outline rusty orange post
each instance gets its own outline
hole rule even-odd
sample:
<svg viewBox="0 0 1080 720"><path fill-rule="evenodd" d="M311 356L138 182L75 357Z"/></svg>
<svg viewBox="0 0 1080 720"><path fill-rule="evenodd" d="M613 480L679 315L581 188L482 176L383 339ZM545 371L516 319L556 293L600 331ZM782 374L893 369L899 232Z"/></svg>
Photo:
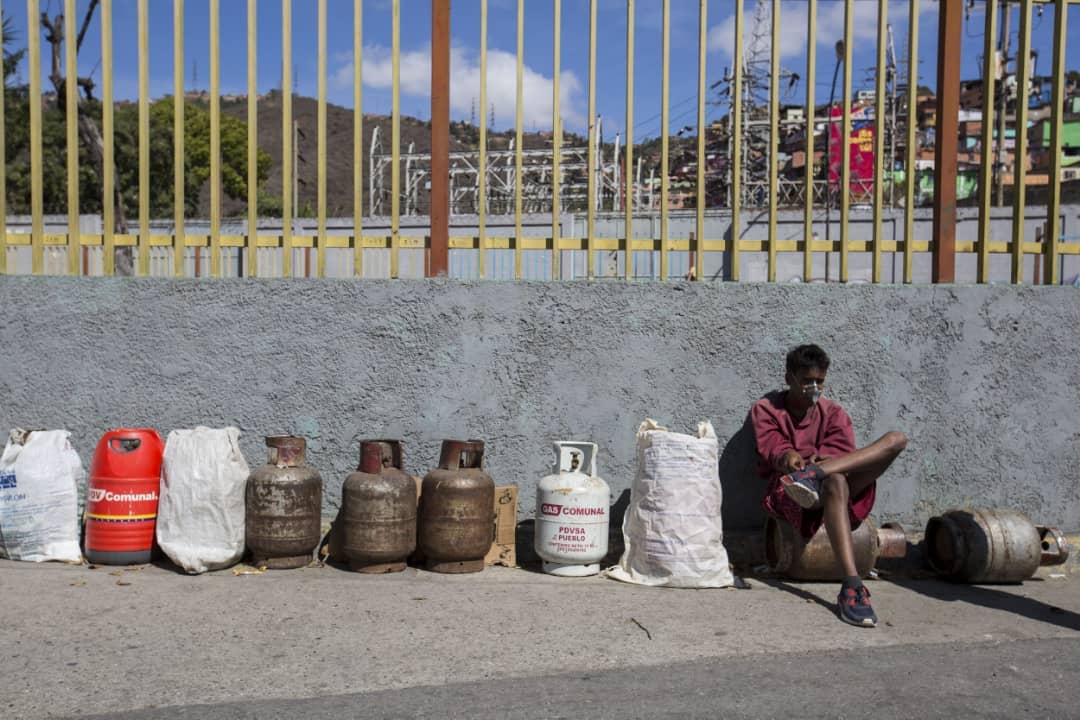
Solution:
<svg viewBox="0 0 1080 720"><path fill-rule="evenodd" d="M938 23L938 49L939 57L937 77L933 225L932 281L936 283L955 283L956 211L957 195L956 191L961 48L963 37L962 25L964 0L941 0Z"/></svg>
<svg viewBox="0 0 1080 720"><path fill-rule="evenodd" d="M431 125L431 183L430 198L431 242L427 277L444 277L448 275L449 253L449 105L450 33L450 0L432 0Z"/></svg>

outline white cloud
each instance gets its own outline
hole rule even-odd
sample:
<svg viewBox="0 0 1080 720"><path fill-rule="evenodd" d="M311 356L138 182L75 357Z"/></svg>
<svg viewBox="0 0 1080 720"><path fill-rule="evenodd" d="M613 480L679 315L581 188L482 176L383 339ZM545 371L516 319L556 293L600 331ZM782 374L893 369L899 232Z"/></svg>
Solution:
<svg viewBox="0 0 1080 720"><path fill-rule="evenodd" d="M516 103L516 59L515 54L499 50L489 50L487 58L488 103L495 106L499 129L511 126ZM477 51L454 45L451 49L450 96L451 113L459 117L468 116L476 102L478 114L488 114L479 108L479 57ZM523 71L523 113L528 123L535 121L542 125L551 121L553 105L553 78L526 66ZM400 56L400 85L402 96L430 97L431 63L431 50L429 46L419 50L403 51ZM392 60L389 48L376 45L364 47L363 80L365 86L380 89L392 89ZM562 71L560 86L560 109L564 124L569 127L585 126L585 116L581 108L583 85L574 72ZM338 87L351 87L353 75L352 55L338 58L343 64L335 71L333 81Z"/></svg>
<svg viewBox="0 0 1080 720"><path fill-rule="evenodd" d="M780 60L804 57L807 45L807 3L803 0L782 0L780 16ZM817 17L817 45L831 49L837 40L843 37L845 7L843 2L819 2ZM876 43L877 27L877 2L854 2L854 10L852 36L855 48L864 42ZM708 51L721 52L730 57L734 49L734 14L708 29ZM744 53L748 50L752 40L755 20L752 5L748 5L743 16L743 41ZM893 0L890 4L890 14L895 27L899 22L906 26L908 15L908 3L903 0ZM925 2L920 5L920 14L937 12L937 3ZM771 4L766 15L766 28L771 31ZM766 47L770 47L770 37L766 36L764 43Z"/></svg>

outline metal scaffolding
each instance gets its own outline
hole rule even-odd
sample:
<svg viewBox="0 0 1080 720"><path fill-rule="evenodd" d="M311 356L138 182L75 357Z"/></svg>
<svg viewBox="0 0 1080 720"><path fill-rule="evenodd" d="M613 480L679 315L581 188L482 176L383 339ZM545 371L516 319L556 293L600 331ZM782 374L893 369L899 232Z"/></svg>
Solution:
<svg viewBox="0 0 1080 720"><path fill-rule="evenodd" d="M514 213L514 193L517 180L515 169L515 146L512 138L507 149L490 149L486 150L485 187L486 213L498 215ZM553 152L551 148L523 149L521 174L523 213L551 212L552 207L552 183ZM477 214L480 208L480 149L451 152L449 171L450 193L450 211L452 215ZM620 211L623 205L621 181L621 136L617 134L614 142L604 147L602 130L596 133L595 196L592 201L595 210ZM427 215L430 207L431 152L417 152L411 143L407 151L399 154L403 180L401 200L403 215ZM585 210L589 201L589 148L585 146L560 146L560 209L567 211ZM388 179L393 165L393 154L384 151L380 130L377 126L372 132L369 150L369 215L386 215L390 199ZM651 184L643 186L640 180L641 166L639 162L634 205L640 206L643 194L652 197ZM597 119L599 129L603 120Z"/></svg>

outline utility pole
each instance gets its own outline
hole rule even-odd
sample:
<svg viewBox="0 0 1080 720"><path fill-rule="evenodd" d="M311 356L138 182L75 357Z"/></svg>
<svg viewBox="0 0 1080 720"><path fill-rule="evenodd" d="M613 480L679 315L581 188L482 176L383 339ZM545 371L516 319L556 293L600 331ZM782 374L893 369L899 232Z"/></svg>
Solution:
<svg viewBox="0 0 1080 720"><path fill-rule="evenodd" d="M1008 0L1003 0L1001 4L1002 17L1001 22L1002 32L1000 45L1001 51L1000 77L1001 82L998 94L998 100L999 106L997 111L998 129L995 147L995 170L994 174L996 187L996 206L1000 207L1004 206L1003 159L1003 150L1006 127L1007 96L1005 90L1005 84L1010 47L1010 25L1011 13ZM991 77L988 82L996 82Z"/></svg>
<svg viewBox="0 0 1080 720"><path fill-rule="evenodd" d="M936 113L933 231L932 283L955 283L955 248L957 215L956 202L959 97L960 91L961 46L963 35L963 0L942 0L938 18L938 57Z"/></svg>
<svg viewBox="0 0 1080 720"><path fill-rule="evenodd" d="M448 276L449 244L449 76L450 54L450 0L432 0L431 41L432 48L431 79L431 212L431 240L428 276Z"/></svg>

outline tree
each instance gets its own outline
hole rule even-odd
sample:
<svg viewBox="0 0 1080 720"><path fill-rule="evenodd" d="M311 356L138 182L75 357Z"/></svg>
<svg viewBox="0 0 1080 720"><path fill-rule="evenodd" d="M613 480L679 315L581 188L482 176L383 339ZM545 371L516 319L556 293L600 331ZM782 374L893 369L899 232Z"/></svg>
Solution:
<svg viewBox="0 0 1080 720"><path fill-rule="evenodd" d="M10 50L11 45L17 38L17 36L12 19L5 14L2 18L3 56L3 76L5 89L8 85L9 79L13 77L17 71L17 67L24 57L27 52L25 48L19 49L15 51Z"/></svg>
<svg viewBox="0 0 1080 720"><path fill-rule="evenodd" d="M173 99L165 98L152 103L150 113L150 212L152 217L171 217L174 204ZM25 90L8 90L7 101L6 148L10 213L28 214L30 210L30 190L28 100ZM44 108L42 118L43 140L43 189L44 211L48 214L61 214L67 211L66 180L66 131L64 113L53 104ZM185 107L185 216L197 216L201 193L209 190L210 164L209 112L196 104ZM116 184L133 190L123 194L125 215L135 217L139 209L138 107L133 104L123 104L115 110L115 152ZM244 200L247 194L246 122L223 115L221 128L223 194L233 199ZM80 146L80 211L88 213L102 213L102 181L85 146ZM270 155L261 149L258 154L257 174L260 185L268 178L271 164ZM83 102L81 111L100 118L101 104L97 101Z"/></svg>
<svg viewBox="0 0 1080 720"><path fill-rule="evenodd" d="M63 41L63 17L54 19L41 18L55 50L52 80L58 96L45 101L42 114L43 151L43 205L46 214L61 214L67 211L66 182L66 109L63 105L65 78L60 74L59 48ZM29 99L27 86L6 87L5 149L10 212L26 215L30 212L29 123ZM150 104L150 212L152 217L167 217L173 214L174 188L173 97L167 97ZM79 79L80 88L85 92L79 103L80 139L80 211L99 214L103 211L101 171L104 145L97 125L102 113L102 103L93 97L93 80ZM114 155L117 217L137 216L139 202L138 105L120 102L114 107ZM205 106L189 103L185 109L185 216L197 214L200 197L210 178L210 117ZM230 198L244 200L247 194L247 126L244 121L224 114L221 119L221 149L223 193ZM9 18L3 18L5 84L15 73L27 50L9 51L9 45L16 37ZM260 186L268 177L272 158L263 150L258 151L257 175ZM115 230L126 233L126 223Z"/></svg>

